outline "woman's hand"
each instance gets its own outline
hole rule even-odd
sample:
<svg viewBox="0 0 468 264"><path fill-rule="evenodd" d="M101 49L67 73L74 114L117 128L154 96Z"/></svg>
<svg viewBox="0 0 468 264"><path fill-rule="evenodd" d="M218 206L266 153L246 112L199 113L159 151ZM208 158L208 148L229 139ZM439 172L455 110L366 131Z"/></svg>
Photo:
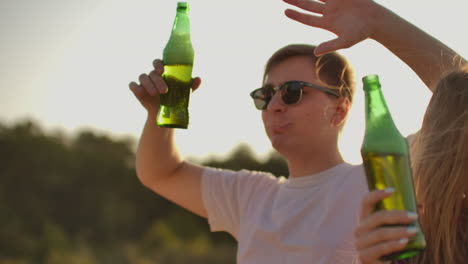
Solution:
<svg viewBox="0 0 468 264"><path fill-rule="evenodd" d="M408 225L415 221L417 217L416 213L401 211L388 211L382 210L374 212L375 205L380 201L392 195L394 191L393 189L386 189L369 192L363 199L361 210L361 220L359 226L355 229L356 245L360 258L362 264L373 264L390 263L381 261L380 258L384 256L403 249L406 245L411 237L415 235L417 230L413 227L390 226L393 225Z"/></svg>
<svg viewBox="0 0 468 264"><path fill-rule="evenodd" d="M290 9L285 10L285 15L291 19L310 26L325 29L337 35L338 38L319 44L315 50L317 56L344 48L348 48L372 36L374 28L377 14L376 12L380 6L370 0L282 0L285 2L307 11L309 13L303 13Z"/></svg>

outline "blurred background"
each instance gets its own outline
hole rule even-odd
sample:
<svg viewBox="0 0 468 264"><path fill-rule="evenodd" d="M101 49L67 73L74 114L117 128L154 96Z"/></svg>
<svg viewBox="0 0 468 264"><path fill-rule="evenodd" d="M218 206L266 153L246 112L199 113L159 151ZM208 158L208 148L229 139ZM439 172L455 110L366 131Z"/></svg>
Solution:
<svg viewBox="0 0 468 264"><path fill-rule="evenodd" d="M59 263L235 263L235 241L226 234L210 233L206 221L175 206L144 188L137 180L134 169L134 151L146 117L145 112L128 88L128 83L137 79L140 74L151 72L153 59L160 58L169 36L175 14L176 0L142 0L128 1L94 0L48 0L38 1L16 0L0 0L0 171L0 264ZM177 130L176 137L180 150L188 159L200 164L237 170L242 168L269 171L276 175L288 175L284 160L271 147L263 129L259 111L254 108L248 93L260 86L264 64L273 52L289 43L318 43L334 38L333 34L288 20L283 13L288 6L279 0L242 0L223 3L204 0L191 1L192 40L196 51L194 75L203 78L202 87L192 95L190 106L191 122L188 130ZM369 40L342 52L354 66L359 89L362 76L376 73L380 75L386 98L394 119L403 134L407 135L418 131L430 93L417 76L379 44ZM464 18L468 3L461 0L415 0L411 1L378 1L447 44L467 58L468 38L456 29L464 29L468 24ZM340 142L341 153L349 163L360 163L359 149L364 129L362 91L358 89L355 102Z"/></svg>

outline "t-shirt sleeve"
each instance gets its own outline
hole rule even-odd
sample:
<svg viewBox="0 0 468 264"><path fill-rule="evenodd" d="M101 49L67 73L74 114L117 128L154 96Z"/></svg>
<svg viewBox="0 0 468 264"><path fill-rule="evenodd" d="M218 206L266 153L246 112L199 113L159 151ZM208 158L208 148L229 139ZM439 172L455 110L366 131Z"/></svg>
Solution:
<svg viewBox="0 0 468 264"><path fill-rule="evenodd" d="M263 185L265 188L275 182L275 177L267 173L253 172L245 170L238 171L210 168L205 168L203 172L202 181L202 197L208 216L208 221L211 231L225 231L229 233L237 240L240 224L250 202L254 199L258 199L259 192L254 192Z"/></svg>

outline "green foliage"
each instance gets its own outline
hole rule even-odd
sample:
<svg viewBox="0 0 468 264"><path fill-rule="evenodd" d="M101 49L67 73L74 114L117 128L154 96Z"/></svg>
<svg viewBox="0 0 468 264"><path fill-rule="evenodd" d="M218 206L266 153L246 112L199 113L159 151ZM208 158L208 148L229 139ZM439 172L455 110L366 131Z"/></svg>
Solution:
<svg viewBox="0 0 468 264"><path fill-rule="evenodd" d="M277 176L286 176L289 174L287 164L283 157L276 152L271 152L268 158L264 162L260 162L251 149L247 144L240 144L231 152L230 156L226 159L221 159L213 158L204 162L204 165L218 168L222 168L234 170L239 170L243 169L260 171L269 172Z"/></svg>
<svg viewBox="0 0 468 264"><path fill-rule="evenodd" d="M0 124L0 248L0 264L65 263L94 264L98 263L127 264L163 263L167 264L190 263L235 263L236 243L229 235L222 233L211 233L205 220L173 204L142 186L135 175L133 150L136 140L128 138L119 139L89 131L81 131L74 137L60 133L46 133L33 121L25 121L9 126ZM274 153L264 162L259 162L247 145L240 145L227 160L212 159L201 164L237 170L242 169L269 171L276 175L287 175L287 168L283 159Z"/></svg>

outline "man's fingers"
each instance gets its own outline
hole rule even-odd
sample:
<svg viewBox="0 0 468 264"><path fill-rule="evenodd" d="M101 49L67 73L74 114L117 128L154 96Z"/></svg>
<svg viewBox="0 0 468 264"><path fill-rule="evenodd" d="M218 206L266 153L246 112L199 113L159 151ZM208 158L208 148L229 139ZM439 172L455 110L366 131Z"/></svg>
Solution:
<svg viewBox="0 0 468 264"><path fill-rule="evenodd" d="M142 87L135 82L131 82L129 85L130 90L132 91L136 98L140 100L147 94L143 87Z"/></svg>
<svg viewBox="0 0 468 264"><path fill-rule="evenodd" d="M156 59L153 61L153 65L154 69L158 75L162 75L164 71L164 65L162 61L163 60L158 59Z"/></svg>
<svg viewBox="0 0 468 264"><path fill-rule="evenodd" d="M201 84L201 78L197 77L195 77L194 79L193 77L192 84L192 90L195 91Z"/></svg>
<svg viewBox="0 0 468 264"><path fill-rule="evenodd" d="M160 74L159 75L155 69L154 71L150 72L149 76L151 80L158 92L158 93L162 94L166 93L168 89L167 85L164 80Z"/></svg>
<svg viewBox="0 0 468 264"><path fill-rule="evenodd" d="M141 86L144 88L145 88L146 92L150 94L151 95L156 95L158 91L154 84L151 80L149 76L146 74L141 74L139 77L139 81Z"/></svg>

